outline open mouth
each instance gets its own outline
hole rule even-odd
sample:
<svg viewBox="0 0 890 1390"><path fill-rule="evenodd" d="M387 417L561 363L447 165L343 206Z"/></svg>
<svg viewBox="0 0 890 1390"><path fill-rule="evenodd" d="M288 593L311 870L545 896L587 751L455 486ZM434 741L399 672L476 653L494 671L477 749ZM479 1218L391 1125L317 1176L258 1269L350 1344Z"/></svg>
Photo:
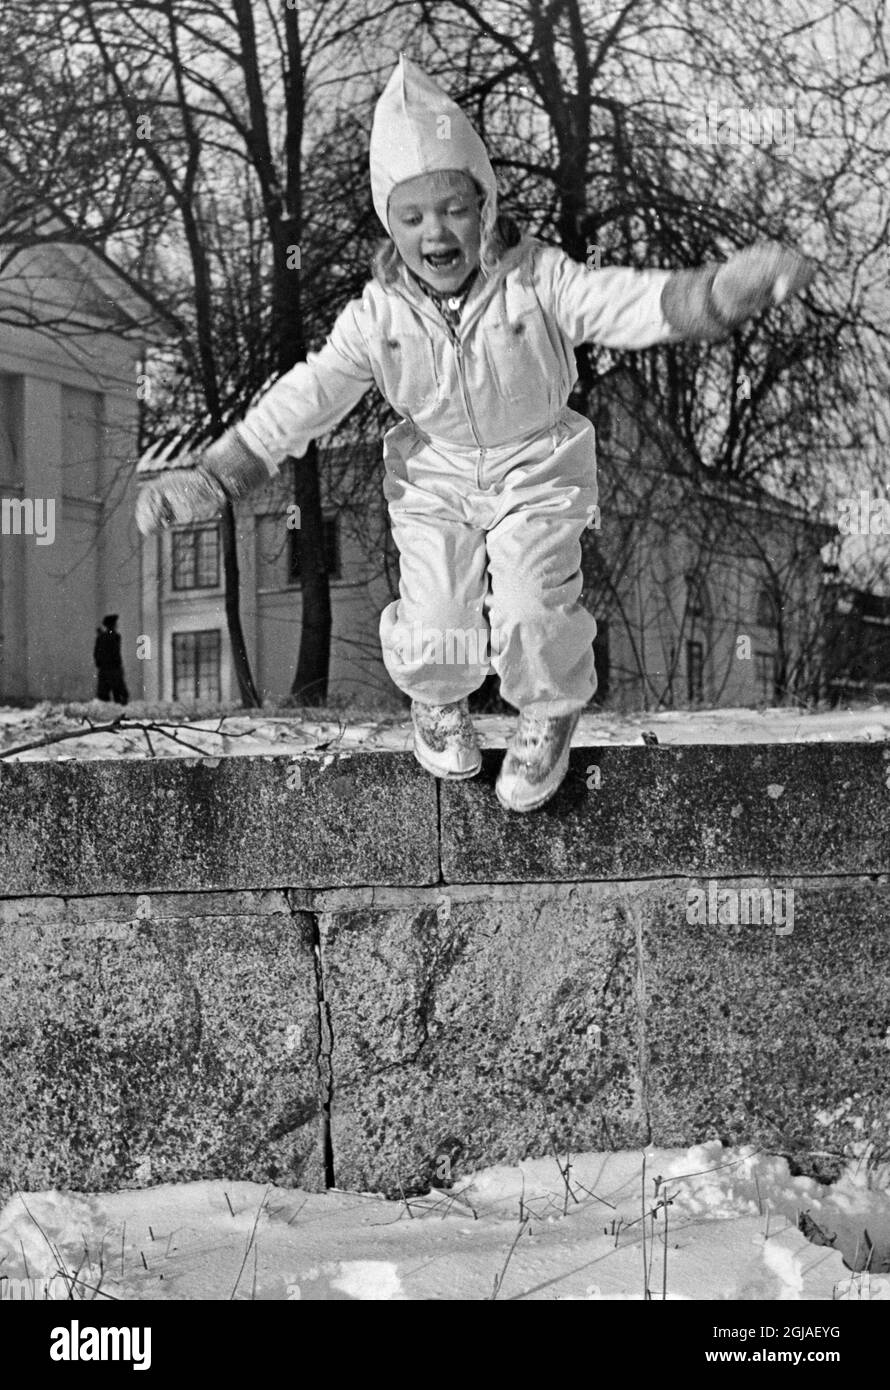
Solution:
<svg viewBox="0 0 890 1390"><path fill-rule="evenodd" d="M462 253L458 247L444 252L423 255L423 260L425 265L434 271L441 273L454 269L461 259Z"/></svg>

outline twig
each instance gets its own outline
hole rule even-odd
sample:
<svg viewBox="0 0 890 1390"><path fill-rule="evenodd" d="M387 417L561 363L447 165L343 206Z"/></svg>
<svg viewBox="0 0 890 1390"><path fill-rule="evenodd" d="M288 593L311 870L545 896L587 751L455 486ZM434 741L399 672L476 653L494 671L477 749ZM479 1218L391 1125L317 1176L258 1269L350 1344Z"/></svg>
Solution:
<svg viewBox="0 0 890 1390"><path fill-rule="evenodd" d="M514 1239L508 1252L499 1277L496 1273L494 1277L493 1291L488 1301L495 1301L502 1286L507 1269L517 1244L528 1224L530 1218L526 1217L523 1222L520 1223L520 1227Z"/></svg>
<svg viewBox="0 0 890 1390"><path fill-rule="evenodd" d="M300 1212L307 1203L308 1201L308 1197L306 1197L301 1205L296 1210L288 1220L286 1223L289 1227Z"/></svg>
<svg viewBox="0 0 890 1390"><path fill-rule="evenodd" d="M92 726L87 730L80 729L47 736L41 739L0 751L0 759L12 757L20 753L51 745L68 739L86 737L93 733L112 731L117 730L121 725L123 719L118 719L109 724L96 726Z"/></svg>
<svg viewBox="0 0 890 1390"><path fill-rule="evenodd" d="M199 746L189 742L189 741L167 731L167 729L160 726L150 725L151 728L162 736L175 743L188 748L203 757L208 756L207 751ZM212 730L200 732L212 733Z"/></svg>
<svg viewBox="0 0 890 1390"><path fill-rule="evenodd" d="M85 1288L89 1289L96 1295L101 1294L101 1296L114 1301L121 1301L118 1297L102 1289L101 1286L94 1286L81 1279L76 1275L67 1275L63 1270L56 1270L63 1278L70 1278L73 1283L80 1284Z"/></svg>
<svg viewBox="0 0 890 1390"><path fill-rule="evenodd" d="M871 1273L871 1265L875 1250L875 1245L870 1236L867 1228L864 1228L864 1233L868 1248L868 1252L865 1264L865 1273Z"/></svg>
<svg viewBox="0 0 890 1390"><path fill-rule="evenodd" d="M79 1281L79 1276L86 1260L88 1267L91 1267L91 1262L89 1256L89 1252L86 1246L84 1246L84 1256L80 1259L78 1264L71 1276L72 1283L77 1284ZM69 1291L69 1299L73 1301L74 1294ZM82 1294L80 1300L84 1302Z"/></svg>
<svg viewBox="0 0 890 1390"><path fill-rule="evenodd" d="M38 1229L51 1252L59 1265L64 1269L65 1262L60 1252L52 1243L43 1228L33 1215L24 1200L20 1192L19 1198L29 1218ZM26 1277L30 1277L27 1272L27 1262L24 1251L24 1248L20 1240L26 1272ZM71 1292L69 1288L69 1299L71 1296ZM65 1273L62 1278L66 1278Z"/></svg>
<svg viewBox="0 0 890 1390"><path fill-rule="evenodd" d="M570 1195L577 1205L579 1200L572 1191L569 1175L571 1171L570 1152L568 1149L567 1152L565 1170L562 1166L554 1142L554 1157L559 1171L564 1183L564 1189L563 1216L567 1215L568 1200Z"/></svg>
<svg viewBox="0 0 890 1390"><path fill-rule="evenodd" d="M646 1165L646 1155L644 1149L641 1179L641 1208L642 1212L641 1219L643 1272L644 1276L644 1299L649 1301L650 1295L646 1254L646 1230L645 1226L646 1210L645 1185Z"/></svg>
<svg viewBox="0 0 890 1390"><path fill-rule="evenodd" d="M155 755L149 737L149 731L156 732L206 757L206 750L174 734L167 733L168 729L192 728L195 722L179 724L150 721L129 720L122 716L112 722L104 724L93 724L84 716L84 721L89 727L63 731L0 751L0 759L11 758L21 753L52 745L67 740L89 737L94 734L109 732L141 731L145 736L154 757ZM195 730L200 733L229 738L242 738L251 736L253 731L240 732L215 730L211 728Z"/></svg>
<svg viewBox="0 0 890 1390"><path fill-rule="evenodd" d="M234 1299L243 1272L254 1240L259 1219L267 1197L272 1185L268 1184L265 1192L255 1216L247 1246L245 1250L241 1265L230 1297L230 1301Z"/></svg>
<svg viewBox="0 0 890 1390"><path fill-rule="evenodd" d="M595 1200L604 1204L608 1207L613 1210L617 1209L616 1205L601 1197L583 1184L579 1180L575 1179L575 1185L590 1196Z"/></svg>

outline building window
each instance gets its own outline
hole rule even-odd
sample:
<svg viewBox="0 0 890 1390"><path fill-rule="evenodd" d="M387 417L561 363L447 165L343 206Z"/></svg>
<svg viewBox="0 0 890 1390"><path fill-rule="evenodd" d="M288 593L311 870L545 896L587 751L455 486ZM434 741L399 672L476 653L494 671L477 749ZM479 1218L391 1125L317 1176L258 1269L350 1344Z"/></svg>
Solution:
<svg viewBox="0 0 890 1390"><path fill-rule="evenodd" d="M755 652L754 661L756 685L759 697L763 702L772 704L776 696L776 685L777 665L775 653L767 652Z"/></svg>
<svg viewBox="0 0 890 1390"><path fill-rule="evenodd" d="M690 705L702 704L704 698L703 693L703 643L699 641L687 641L686 650L687 699Z"/></svg>
<svg viewBox="0 0 890 1390"><path fill-rule="evenodd" d="M773 595L768 588L762 587L759 592L757 601L756 620L758 626L771 630L778 627L777 608Z"/></svg>
<svg viewBox="0 0 890 1390"><path fill-rule="evenodd" d="M173 632L173 700L186 703L198 700L221 701L220 667L221 663L221 635L219 630Z"/></svg>
<svg viewBox="0 0 890 1390"><path fill-rule="evenodd" d="M329 580L341 579L341 565L339 519L335 514L322 517L325 566ZM291 529L288 533L289 539L289 560L288 583L299 585L302 580L300 564L298 532Z"/></svg>
<svg viewBox="0 0 890 1390"><path fill-rule="evenodd" d="M220 539L218 525L172 531L172 585L174 590L188 590L218 587L220 582Z"/></svg>
<svg viewBox="0 0 890 1390"><path fill-rule="evenodd" d="M62 422L64 446L64 462L63 475L65 495L72 498L101 500L102 417L102 397L97 393L73 387L62 386Z"/></svg>
<svg viewBox="0 0 890 1390"><path fill-rule="evenodd" d="M6 374L0 374L0 485L14 487L23 486L23 467L20 443L21 433L21 402L20 379Z"/></svg>
<svg viewBox="0 0 890 1390"><path fill-rule="evenodd" d="M687 618L692 626L705 622L708 612L708 601L707 590L704 580L693 572L688 572L685 577L687 596L686 600L687 608Z"/></svg>
<svg viewBox="0 0 890 1390"><path fill-rule="evenodd" d="M593 643L593 648L597 685L595 697L596 702L601 705L606 703L609 697L610 677L610 644L609 621L605 619L598 619L596 633Z"/></svg>

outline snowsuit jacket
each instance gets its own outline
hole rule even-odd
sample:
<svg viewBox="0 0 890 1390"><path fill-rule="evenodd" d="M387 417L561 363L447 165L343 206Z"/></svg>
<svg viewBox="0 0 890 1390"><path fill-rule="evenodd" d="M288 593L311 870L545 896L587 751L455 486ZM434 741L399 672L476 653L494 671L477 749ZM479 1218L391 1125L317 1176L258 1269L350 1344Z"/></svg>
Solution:
<svg viewBox="0 0 890 1390"><path fill-rule="evenodd" d="M672 328L662 312L661 295L670 271L585 268L560 250L525 236L502 259L495 275L477 280L466 303L456 342L442 317L403 268L392 286L370 281L361 298L350 301L337 318L325 345L282 376L235 428L242 441L273 473L286 455L302 456L312 439L334 428L374 382L392 407L422 435L446 448L486 450L530 439L552 429L562 415L577 375L573 349L586 341L617 349L638 349L685 336ZM586 443L592 457L592 430L587 421Z"/></svg>
<svg viewBox="0 0 890 1390"><path fill-rule="evenodd" d="M661 295L671 272L589 268L528 236L503 257L495 273L472 286L456 332L401 265L397 279L387 287L375 280L341 312L325 345L280 378L234 429L243 445L274 474L285 456L303 454L312 438L333 428L374 382L403 419L384 438L385 492L400 559L400 597L380 615L383 659L395 683L412 698L443 705L462 699L484 680L488 660L456 664L407 651L409 633L476 630L484 607L503 647L491 660L506 700L520 708L554 716L585 706L596 686L592 651L595 622L581 603L580 536L597 509L594 426L566 405L577 375L573 348L587 341L618 349L636 349L684 337L664 317Z"/></svg>

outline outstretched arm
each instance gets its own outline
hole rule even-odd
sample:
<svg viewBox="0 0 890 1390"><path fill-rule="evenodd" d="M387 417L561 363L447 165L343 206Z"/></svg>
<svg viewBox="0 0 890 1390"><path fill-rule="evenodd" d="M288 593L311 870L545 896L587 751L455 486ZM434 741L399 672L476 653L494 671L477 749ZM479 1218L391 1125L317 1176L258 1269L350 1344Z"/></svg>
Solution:
<svg viewBox="0 0 890 1390"><path fill-rule="evenodd" d="M312 439L332 429L359 400L374 380L360 319L361 303L353 300L340 314L324 347L283 375L240 422L195 457L193 466L177 468L155 478L142 489L137 502L135 519L143 535L173 524L209 519L228 501L242 498L274 477L283 458L303 455Z"/></svg>
<svg viewBox="0 0 890 1390"><path fill-rule="evenodd" d="M615 349L642 349L659 343L687 339L713 341L724 339L745 319L807 286L816 270L807 259L774 243L763 243L734 254L724 265L708 265L699 269L675 271L616 268L593 270L579 264L555 248L541 248L538 253L538 277L544 299L575 347L588 341Z"/></svg>

